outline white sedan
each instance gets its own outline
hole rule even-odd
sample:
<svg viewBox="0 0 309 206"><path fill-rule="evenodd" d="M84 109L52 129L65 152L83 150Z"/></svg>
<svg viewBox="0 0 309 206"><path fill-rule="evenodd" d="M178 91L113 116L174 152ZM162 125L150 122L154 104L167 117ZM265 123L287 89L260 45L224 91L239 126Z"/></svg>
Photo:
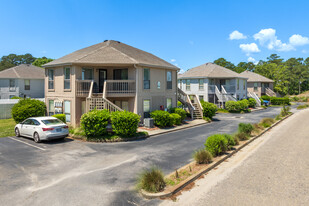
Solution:
<svg viewBox="0 0 309 206"><path fill-rule="evenodd" d="M63 139L68 136L69 132L68 126L64 123L58 119L54 117L33 117L27 119L20 123L15 126L15 134L17 137L22 136L33 138L36 143L38 143L42 140Z"/></svg>

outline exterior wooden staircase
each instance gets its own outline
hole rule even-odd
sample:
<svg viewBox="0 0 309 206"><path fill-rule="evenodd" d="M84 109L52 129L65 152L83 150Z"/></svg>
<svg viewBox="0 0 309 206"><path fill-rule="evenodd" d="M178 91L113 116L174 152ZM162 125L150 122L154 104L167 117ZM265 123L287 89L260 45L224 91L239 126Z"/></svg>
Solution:
<svg viewBox="0 0 309 206"><path fill-rule="evenodd" d="M178 101L179 101L189 110L192 119L202 119L203 117L203 112L201 104L197 96L195 95L191 95L191 98L183 91L179 88L178 89L177 95L178 97Z"/></svg>

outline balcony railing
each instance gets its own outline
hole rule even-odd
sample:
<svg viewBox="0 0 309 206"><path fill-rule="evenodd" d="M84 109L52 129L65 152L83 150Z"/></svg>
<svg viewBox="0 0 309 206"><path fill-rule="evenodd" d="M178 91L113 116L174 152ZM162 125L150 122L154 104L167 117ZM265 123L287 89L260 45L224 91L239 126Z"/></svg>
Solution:
<svg viewBox="0 0 309 206"><path fill-rule="evenodd" d="M136 90L136 87L135 80L106 80L106 89L107 95L128 94L135 94Z"/></svg>
<svg viewBox="0 0 309 206"><path fill-rule="evenodd" d="M217 86L220 92L223 92L221 91L223 86L223 88L224 88L227 93L234 93L236 92L236 88L235 85L222 85L222 87ZM209 94L213 94L215 93L215 89L216 85L208 85L208 92Z"/></svg>
<svg viewBox="0 0 309 206"><path fill-rule="evenodd" d="M76 80L76 96L79 97L87 97L89 94L90 89L92 80Z"/></svg>

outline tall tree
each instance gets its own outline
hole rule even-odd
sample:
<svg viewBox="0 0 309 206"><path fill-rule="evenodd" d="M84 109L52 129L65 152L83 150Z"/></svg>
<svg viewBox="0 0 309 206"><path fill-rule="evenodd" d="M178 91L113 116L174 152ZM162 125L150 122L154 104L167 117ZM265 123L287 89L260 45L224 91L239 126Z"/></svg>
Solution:
<svg viewBox="0 0 309 206"><path fill-rule="evenodd" d="M43 57L42 58L38 58L31 64L39 67L43 67L41 66L43 65L54 60L54 59Z"/></svg>
<svg viewBox="0 0 309 206"><path fill-rule="evenodd" d="M271 54L268 58L267 56L268 63L274 63L278 65L283 63L283 59L279 56L276 54Z"/></svg>
<svg viewBox="0 0 309 206"><path fill-rule="evenodd" d="M223 58L220 58L216 60L215 59L214 63L221 66L229 69L233 71L235 71L236 67L233 63L230 62Z"/></svg>
<svg viewBox="0 0 309 206"><path fill-rule="evenodd" d="M35 60L36 58L31 55L32 54L27 53L23 55L10 54L6 56L2 56L0 63L0 71L1 71L8 68L22 64L32 64Z"/></svg>
<svg viewBox="0 0 309 206"><path fill-rule="evenodd" d="M255 67L254 63L250 62L240 62L235 69L236 72L240 73L247 70L250 71L254 71Z"/></svg>

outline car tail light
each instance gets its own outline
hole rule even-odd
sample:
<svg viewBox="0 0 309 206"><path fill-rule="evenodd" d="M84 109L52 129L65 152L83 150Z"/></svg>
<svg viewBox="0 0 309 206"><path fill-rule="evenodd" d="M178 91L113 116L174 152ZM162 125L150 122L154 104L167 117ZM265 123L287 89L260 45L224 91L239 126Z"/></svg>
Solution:
<svg viewBox="0 0 309 206"><path fill-rule="evenodd" d="M54 128L42 128L43 131L50 131L54 130Z"/></svg>
<svg viewBox="0 0 309 206"><path fill-rule="evenodd" d="M69 127L67 126L62 127L66 129Z"/></svg>

